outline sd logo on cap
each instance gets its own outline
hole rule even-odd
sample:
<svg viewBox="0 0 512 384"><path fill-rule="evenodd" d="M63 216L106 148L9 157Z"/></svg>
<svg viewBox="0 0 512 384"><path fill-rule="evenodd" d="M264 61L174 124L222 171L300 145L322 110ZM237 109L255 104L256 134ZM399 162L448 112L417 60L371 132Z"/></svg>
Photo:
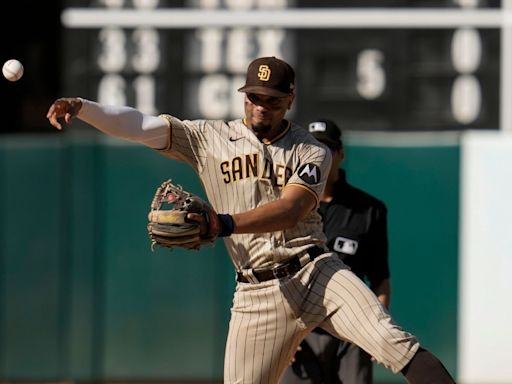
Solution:
<svg viewBox="0 0 512 384"><path fill-rule="evenodd" d="M251 62L248 67L246 78L246 84L237 90L241 92L259 94L276 97L285 97L291 95L294 89L295 75L293 68L289 64L273 56L259 58Z"/></svg>

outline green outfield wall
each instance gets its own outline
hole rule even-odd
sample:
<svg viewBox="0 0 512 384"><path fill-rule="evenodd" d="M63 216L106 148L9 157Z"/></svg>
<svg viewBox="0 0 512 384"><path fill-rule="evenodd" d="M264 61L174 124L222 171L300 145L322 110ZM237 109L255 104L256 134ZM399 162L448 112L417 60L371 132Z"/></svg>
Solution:
<svg viewBox="0 0 512 384"><path fill-rule="evenodd" d="M189 166L170 161L152 150L95 134L37 136L1 136L0 144L0 381L11 381L184 380L221 381L224 343L234 282L234 273L222 242L200 251L151 250L146 228L146 215L155 189L164 179L169 178L204 196L198 180ZM422 343L440 357L453 374L457 373L457 328L458 240L460 147L457 135L447 140L433 140L428 136L416 136L412 139L394 136L348 136L346 167L349 181L378 196L388 204L392 290L391 311L399 323L416 334ZM402 378L376 368L377 383L404 383Z"/></svg>

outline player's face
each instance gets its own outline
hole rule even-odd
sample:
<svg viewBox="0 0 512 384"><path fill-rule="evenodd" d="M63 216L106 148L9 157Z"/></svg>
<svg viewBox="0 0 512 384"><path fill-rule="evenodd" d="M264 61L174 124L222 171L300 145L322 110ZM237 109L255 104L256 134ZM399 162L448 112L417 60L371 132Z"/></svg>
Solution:
<svg viewBox="0 0 512 384"><path fill-rule="evenodd" d="M290 108L293 101L293 95L282 97L276 97L258 94L247 93L245 97L245 113L247 122L250 128L258 135L265 137L265 135L279 128L284 117L288 109Z"/></svg>

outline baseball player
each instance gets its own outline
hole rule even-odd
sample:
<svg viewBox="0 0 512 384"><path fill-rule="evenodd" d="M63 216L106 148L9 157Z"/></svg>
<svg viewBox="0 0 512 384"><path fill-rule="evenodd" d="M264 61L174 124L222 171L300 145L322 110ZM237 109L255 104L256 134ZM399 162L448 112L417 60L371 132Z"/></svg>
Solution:
<svg viewBox="0 0 512 384"><path fill-rule="evenodd" d="M275 57L260 57L249 64L245 84L239 91L244 93L245 118L231 121L215 120L183 120L171 115L150 116L132 108L108 106L80 98L64 98L56 100L50 107L47 116L51 124L61 130L60 117L68 124L75 116L109 135L141 143L160 152L163 156L190 164L198 174L211 204L218 214L220 232L234 265L238 282L234 295L225 354L224 383L278 383L302 339L315 328L320 327L338 338L357 344L394 373L402 372L411 383L432 383L441 384L454 382L439 360L421 347L415 337L398 326L370 289L333 252L326 252L321 218L316 209L332 162L330 151L303 128L284 118L294 100L294 70L289 64Z"/></svg>
<svg viewBox="0 0 512 384"><path fill-rule="evenodd" d="M345 157L342 134L339 128L333 121L326 119L319 119L308 124L308 129L316 139L328 146L332 153L333 160L324 191L321 197L319 212L323 219L328 248L337 253L358 277L367 282L380 301L388 308L390 300L390 288L388 258L387 209L384 203L363 191L352 186L347 182L345 171L339 168ZM286 372L283 383L288 384L308 383L345 384L372 384L372 365L371 358L364 350L353 344L339 340L327 333L321 328L317 328L304 339L291 367Z"/></svg>

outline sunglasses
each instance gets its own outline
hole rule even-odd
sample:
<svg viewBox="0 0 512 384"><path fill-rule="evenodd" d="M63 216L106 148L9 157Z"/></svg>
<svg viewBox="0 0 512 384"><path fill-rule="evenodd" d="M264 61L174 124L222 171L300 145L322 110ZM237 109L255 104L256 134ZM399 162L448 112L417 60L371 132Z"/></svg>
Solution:
<svg viewBox="0 0 512 384"><path fill-rule="evenodd" d="M262 96L257 94L247 93L246 95L248 99L251 103L255 105L262 106L270 110L278 110L283 108L288 97L284 97Z"/></svg>

